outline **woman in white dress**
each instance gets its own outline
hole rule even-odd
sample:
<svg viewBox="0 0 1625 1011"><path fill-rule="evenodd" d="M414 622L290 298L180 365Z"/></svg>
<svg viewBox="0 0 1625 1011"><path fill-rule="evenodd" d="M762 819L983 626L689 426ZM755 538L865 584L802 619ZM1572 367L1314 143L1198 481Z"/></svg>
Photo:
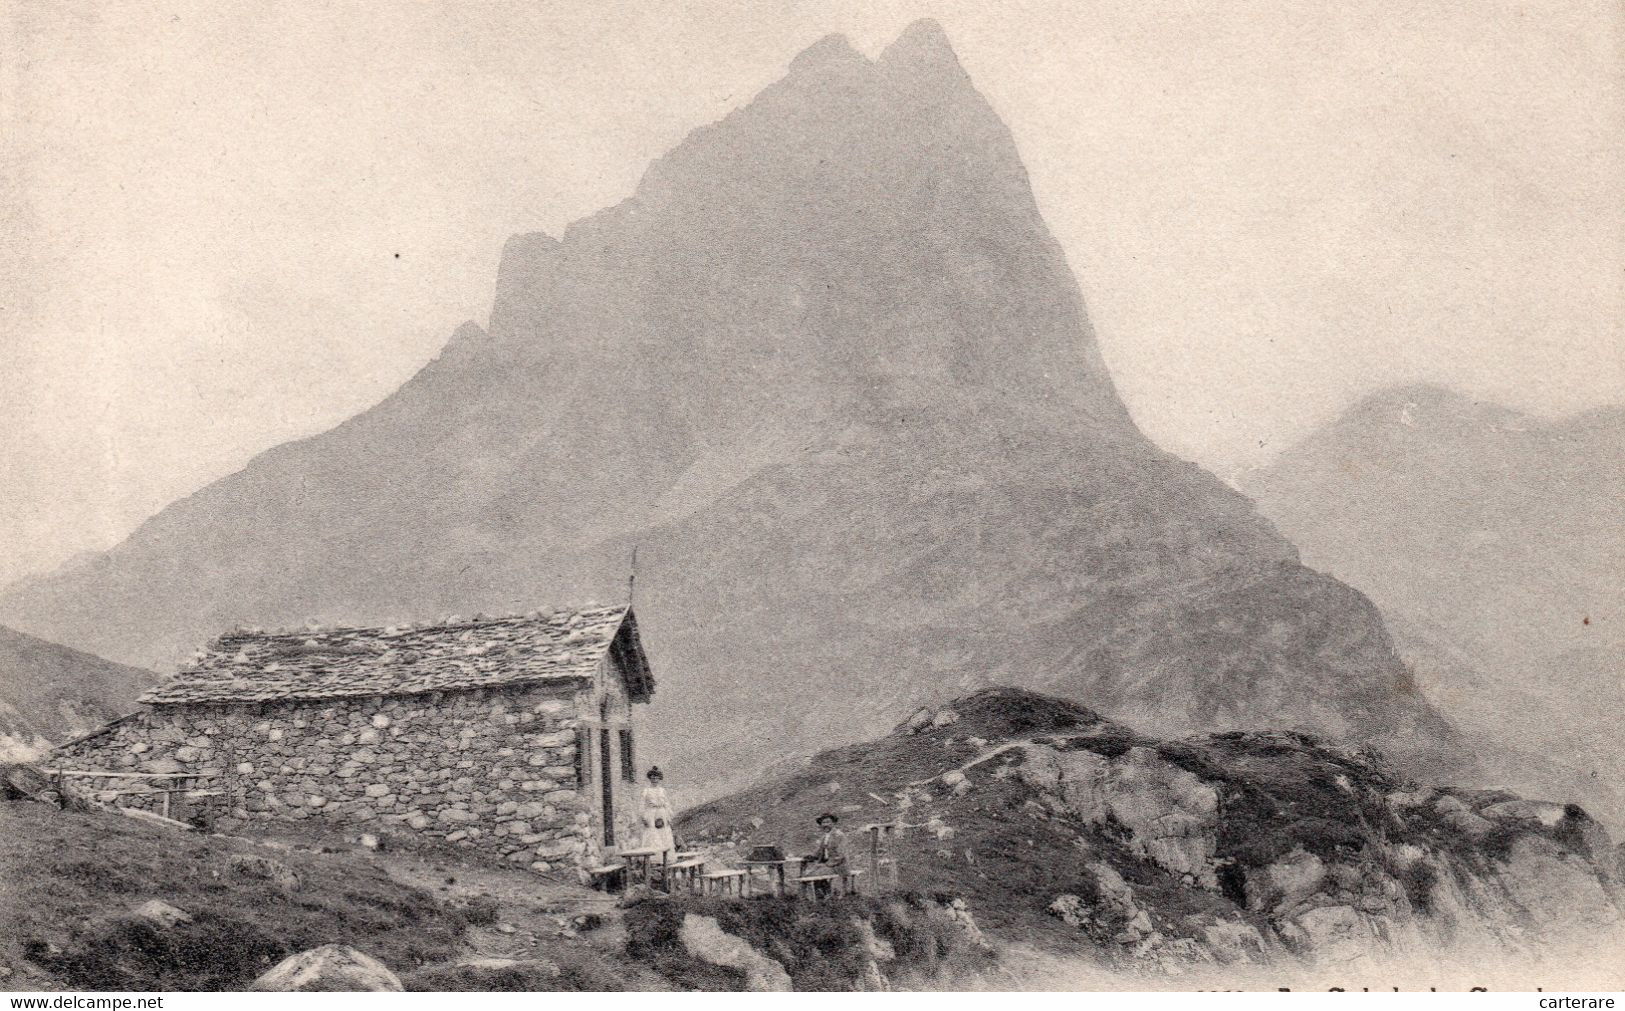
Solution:
<svg viewBox="0 0 1625 1011"><path fill-rule="evenodd" d="M642 815L643 829L641 842L643 847L656 850L655 858L657 862L675 856L675 844L672 826L674 813L668 796L663 786L663 773L656 765L647 772L648 785L642 792Z"/></svg>

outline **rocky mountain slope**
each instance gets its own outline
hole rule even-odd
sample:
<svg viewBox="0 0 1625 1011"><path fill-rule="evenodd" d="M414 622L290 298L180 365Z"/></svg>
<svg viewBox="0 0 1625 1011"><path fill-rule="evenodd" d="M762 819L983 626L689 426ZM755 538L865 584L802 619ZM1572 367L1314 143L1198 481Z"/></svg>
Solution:
<svg viewBox="0 0 1625 1011"><path fill-rule="evenodd" d="M1387 616L1398 647L1432 701L1477 742L1490 776L1521 788L1576 796L1616 825L1625 825L1625 751L1617 742L1617 714L1625 709L1625 532L1625 409L1601 409L1561 421L1544 421L1434 387L1397 388L1373 395L1242 483L1264 512L1300 547L1307 563L1337 576L1371 596Z"/></svg>
<svg viewBox="0 0 1625 1011"><path fill-rule="evenodd" d="M963 895L988 935L1072 953L1081 966L1158 977L1213 973L1226 982L1306 979L1383 986L1414 978L1450 988L1463 964L1484 975L1506 965L1552 967L1619 950L1625 918L1620 855L1601 826L1574 805L1524 800L1507 792L1418 787L1394 773L1382 755L1287 732L1233 732L1174 741L1152 739L1065 701L999 687L917 714L879 741L824 752L802 769L685 813L678 835L744 850L761 843L808 853L820 811L839 814L858 868L868 867L866 823L899 824L895 848L900 887ZM1606 956L1569 986L1618 986L1617 964Z"/></svg>
<svg viewBox="0 0 1625 1011"><path fill-rule="evenodd" d="M0 626L0 761L29 760L51 746L88 731L135 708L137 695L156 678L150 671L123 665Z"/></svg>
<svg viewBox="0 0 1625 1011"><path fill-rule="evenodd" d="M626 594L629 557L638 548L637 606L660 681L646 754L676 768L680 789L704 790L831 742L877 734L917 704L1005 681L1092 700L1111 713L1151 716L1168 730L1276 725L1386 741L1407 753L1439 748L1450 732L1417 692L1371 603L1349 587L1299 564L1296 552L1239 494L1145 440L1116 396L1065 257L1041 220L1010 133L969 81L939 28L922 21L871 62L835 36L798 55L785 78L655 162L631 198L552 236L517 235L504 251L488 330L465 324L436 359L387 400L326 434L269 450L237 473L164 510L115 549L75 571L0 596L0 614L23 627L139 663L171 663L223 628L323 620L378 623Z"/></svg>

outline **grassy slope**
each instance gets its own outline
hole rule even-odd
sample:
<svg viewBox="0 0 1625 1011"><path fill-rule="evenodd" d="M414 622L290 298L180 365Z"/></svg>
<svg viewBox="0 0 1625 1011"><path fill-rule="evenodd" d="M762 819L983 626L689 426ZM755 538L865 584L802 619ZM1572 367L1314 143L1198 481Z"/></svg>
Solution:
<svg viewBox="0 0 1625 1011"><path fill-rule="evenodd" d="M607 926L578 938L547 936L530 948L524 939L560 902L527 872L498 871L445 851L415 860L435 872L417 888L395 879L411 856L273 849L237 838L180 832L100 811L76 814L33 802L0 804L0 990L79 989L155 991L239 990L288 954L330 943L347 944L375 957L399 975L408 991L740 990L744 974L705 964L688 954L677 934L686 913L708 916L783 962L799 989L853 989L868 959L860 917L897 953L886 969L899 982L925 983L990 967L991 954L969 943L934 901L916 895L811 904L768 900L744 903L694 897L653 897L626 910L624 930ZM292 869L301 881L294 890L240 873L230 863L238 853L268 857ZM134 909L154 898L191 913L192 922L162 929L133 914ZM499 959L479 949L503 942Z"/></svg>
<svg viewBox="0 0 1625 1011"><path fill-rule="evenodd" d="M108 812L71 813L32 803L0 804L0 961L15 971L4 985L13 989L66 987L121 990L194 990L239 989L288 954L335 941L359 947L399 972L459 955L463 923L422 890L401 885L364 859L344 855L285 853L263 849L242 841L155 828ZM238 852L268 856L290 866L301 878L301 887L287 893L270 881L243 876L228 865ZM194 915L192 923L157 931L128 911L150 899L161 899Z"/></svg>

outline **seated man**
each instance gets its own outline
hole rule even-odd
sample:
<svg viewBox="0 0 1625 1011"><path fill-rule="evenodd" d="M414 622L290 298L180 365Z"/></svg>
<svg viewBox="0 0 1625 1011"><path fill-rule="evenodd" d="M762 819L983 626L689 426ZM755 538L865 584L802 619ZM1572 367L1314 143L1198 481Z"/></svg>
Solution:
<svg viewBox="0 0 1625 1011"><path fill-rule="evenodd" d="M838 827L838 816L830 812L825 812L815 820L822 833L814 853L803 860L802 876L829 874L843 875L847 873L848 862L845 835ZM815 894L822 896L829 894L831 887L831 881L814 882Z"/></svg>

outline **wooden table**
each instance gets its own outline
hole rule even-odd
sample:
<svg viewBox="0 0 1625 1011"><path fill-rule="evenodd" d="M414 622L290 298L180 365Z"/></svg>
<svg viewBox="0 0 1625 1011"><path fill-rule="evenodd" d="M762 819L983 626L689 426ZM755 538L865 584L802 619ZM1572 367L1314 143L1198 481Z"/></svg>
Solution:
<svg viewBox="0 0 1625 1011"><path fill-rule="evenodd" d="M629 869L629 884L639 882L647 885L651 884L652 870L652 863L657 856L662 856L666 851L652 846L620 850L618 858L627 862Z"/></svg>

